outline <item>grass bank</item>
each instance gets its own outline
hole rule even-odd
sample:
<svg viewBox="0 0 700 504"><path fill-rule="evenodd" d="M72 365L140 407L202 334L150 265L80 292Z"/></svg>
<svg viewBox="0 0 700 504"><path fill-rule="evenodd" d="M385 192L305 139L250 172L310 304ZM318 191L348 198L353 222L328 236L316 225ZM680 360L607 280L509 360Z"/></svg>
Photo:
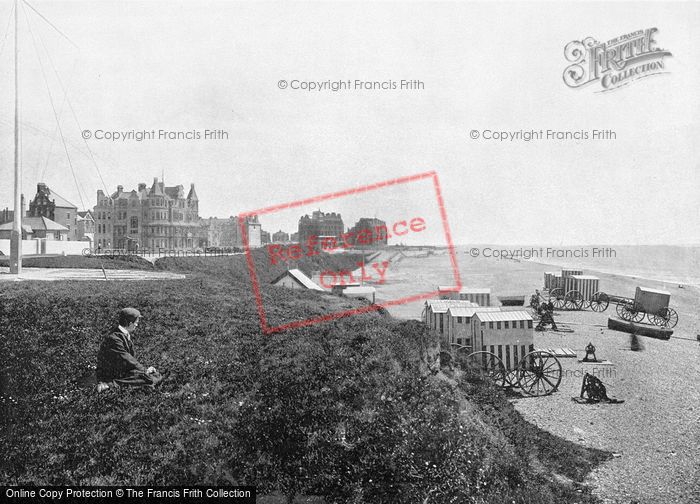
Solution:
<svg viewBox="0 0 700 504"><path fill-rule="evenodd" d="M186 271L187 280L138 282L26 282L0 286L0 433L5 449L0 465L0 484L254 484L260 494L317 495L324 502L394 502L551 503L596 502L579 481L608 454L587 449L551 436L524 422L500 391L483 384L455 383L427 373L421 363L421 346L426 337L424 326L414 321L399 321L375 312L274 335L261 335L244 257L159 260L155 268ZM136 336L137 355L144 362L172 372L172 378L155 394L139 390L111 390L99 395L82 380L92 372L100 339L113 325L116 311L127 304L138 307L145 316ZM327 313L353 301L313 292L296 292L270 287L263 292L264 300L287 316L306 318ZM322 257L299 266L312 269L348 267L340 257ZM278 272L264 269L266 257L256 256L262 283Z"/></svg>

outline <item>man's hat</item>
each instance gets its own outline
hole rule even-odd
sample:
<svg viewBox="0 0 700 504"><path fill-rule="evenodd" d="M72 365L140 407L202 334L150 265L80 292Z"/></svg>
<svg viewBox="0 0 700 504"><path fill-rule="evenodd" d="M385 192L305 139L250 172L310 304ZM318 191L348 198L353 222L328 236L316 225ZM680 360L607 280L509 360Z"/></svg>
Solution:
<svg viewBox="0 0 700 504"><path fill-rule="evenodd" d="M119 314L119 318L120 322L126 322L130 323L135 321L141 318L141 313L136 309L131 307L127 307L122 309Z"/></svg>

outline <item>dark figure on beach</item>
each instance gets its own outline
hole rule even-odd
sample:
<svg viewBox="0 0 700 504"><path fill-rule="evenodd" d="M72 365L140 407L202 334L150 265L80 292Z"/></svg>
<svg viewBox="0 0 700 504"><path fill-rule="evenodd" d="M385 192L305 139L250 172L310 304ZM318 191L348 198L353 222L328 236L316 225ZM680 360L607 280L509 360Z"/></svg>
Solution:
<svg viewBox="0 0 700 504"><path fill-rule="evenodd" d="M538 309L539 303L539 291L535 291L537 292L531 296L530 303L531 308L536 309Z"/></svg>
<svg viewBox="0 0 700 504"><path fill-rule="evenodd" d="M96 372L98 383L96 391L100 392L115 386L154 387L160 383L164 378L153 366L145 368L134 356L132 336L139 323L141 316L140 312L134 308L123 308L119 314L119 326L104 338L100 347L97 358L97 368Z"/></svg>
<svg viewBox="0 0 700 504"><path fill-rule="evenodd" d="M535 330L541 331L545 330L547 324L551 324L553 330L559 330L553 318L553 306L551 302L548 303L542 302L538 309L538 313L540 316L540 320Z"/></svg>

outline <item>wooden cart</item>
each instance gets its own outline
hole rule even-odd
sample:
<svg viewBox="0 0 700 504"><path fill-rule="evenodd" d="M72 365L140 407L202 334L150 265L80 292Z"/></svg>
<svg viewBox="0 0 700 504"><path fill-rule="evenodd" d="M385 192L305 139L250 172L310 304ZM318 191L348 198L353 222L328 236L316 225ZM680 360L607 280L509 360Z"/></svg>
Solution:
<svg viewBox="0 0 700 504"><path fill-rule="evenodd" d="M642 322L646 316L649 323L662 327L673 328L678 322L678 314L674 309L669 307L671 293L665 291L637 286L634 299L600 292L596 293L591 302L591 308L600 312L605 311L610 303L616 304L617 315L624 320L632 322Z"/></svg>

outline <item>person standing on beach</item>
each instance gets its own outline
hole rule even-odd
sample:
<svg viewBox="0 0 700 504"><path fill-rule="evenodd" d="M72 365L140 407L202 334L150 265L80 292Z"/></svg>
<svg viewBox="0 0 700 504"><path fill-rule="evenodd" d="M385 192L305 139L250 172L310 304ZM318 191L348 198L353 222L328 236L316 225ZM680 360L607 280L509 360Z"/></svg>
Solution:
<svg viewBox="0 0 700 504"><path fill-rule="evenodd" d="M118 327L109 334L104 337L97 355L97 365L96 374L98 383L96 391L101 392L111 387L123 386L144 387L152 388L161 383L164 378L153 366L147 368L135 358L132 338L141 318L141 314L136 308L123 308L119 313Z"/></svg>

